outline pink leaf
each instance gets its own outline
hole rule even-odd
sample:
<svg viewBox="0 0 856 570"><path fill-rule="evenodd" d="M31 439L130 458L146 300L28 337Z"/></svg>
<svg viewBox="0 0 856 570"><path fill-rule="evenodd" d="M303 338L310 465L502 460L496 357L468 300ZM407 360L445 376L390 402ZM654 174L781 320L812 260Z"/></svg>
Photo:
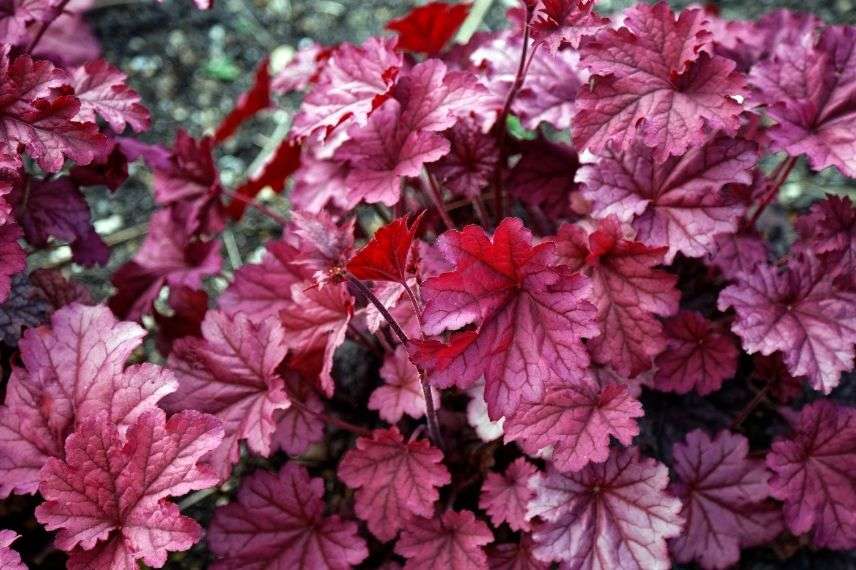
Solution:
<svg viewBox="0 0 856 570"><path fill-rule="evenodd" d="M28 38L27 26L35 22L42 22L53 16L56 9L56 2L52 0L13 0L5 4L0 16L0 38L3 38L3 43L14 45Z"/></svg>
<svg viewBox="0 0 856 570"><path fill-rule="evenodd" d="M436 334L478 323L478 335L451 360L456 367L464 363L465 373L458 385L464 389L483 372L486 382L486 398L492 419L512 413L522 401L539 401L543 396L545 382L554 374L564 382L572 382L581 376L589 361L581 341L599 333L593 322L594 308L585 299L591 289L588 280L579 275L573 275L552 264L554 244L550 241L532 246L532 236L519 219L507 218L500 224L491 240L479 226L468 226L462 231L449 231L440 239L440 247L448 259L455 264L455 270L427 280L421 290L425 300L424 327L427 333ZM429 360L420 363L433 368Z"/></svg>
<svg viewBox="0 0 856 570"><path fill-rule="evenodd" d="M678 562L687 563L696 560L704 569L723 569L732 567L739 561L741 548L763 544L773 539L783 528L781 514L778 508L764 501L768 496L767 481L769 477L762 460L748 459L749 446L746 437L725 431L712 438L700 430L695 430L673 448L674 468L678 479L670 485L670 490L685 503L680 515L687 520L685 531L671 542L671 547Z"/></svg>
<svg viewBox="0 0 856 570"><path fill-rule="evenodd" d="M454 36L469 13L470 5L465 3L455 4L449 4L442 2L432 2L423 6L416 7L403 17L392 20L387 24L387 28L398 33L398 49L431 55L435 55L442 51L444 47Z"/></svg>
<svg viewBox="0 0 856 570"><path fill-rule="evenodd" d="M593 215L600 218L614 214L623 222L630 222L637 231L636 239L652 246L669 246L665 261L669 264L679 252L691 257L697 257L713 251L715 235L735 232L738 218L745 210L738 202L726 194L724 188L729 184L750 184L752 180L751 170L756 166L758 155L755 144L746 140L721 137L677 157L671 157L661 164L655 162L650 150L638 141L623 153L603 152L594 164L583 165L577 178L584 183L583 195L593 203Z"/></svg>
<svg viewBox="0 0 856 570"><path fill-rule="evenodd" d="M666 349L655 360L654 386L660 390L687 393L694 390L702 396L719 390L724 380L733 377L737 369L738 349L731 336L696 312L682 312L667 320L664 325L667 341Z"/></svg>
<svg viewBox="0 0 856 570"><path fill-rule="evenodd" d="M566 43L576 50L584 37L593 35L610 22L608 19L599 17L593 10L595 0L538 0L535 5L531 23L533 38L546 44L549 50L555 53Z"/></svg>
<svg viewBox="0 0 856 570"><path fill-rule="evenodd" d="M25 333L19 345L25 370L16 368L8 385L5 406L0 409L0 469L1 476L0 493L4 496L11 492L28 493L35 491L38 481L38 471L49 457L62 457L63 442L81 421L102 412L122 431L146 411L156 407L159 400L176 389L177 383L172 374L150 363L125 368L126 360L142 341L146 331L134 323L117 321L105 306L90 307L74 304L54 312L50 327L31 329Z"/></svg>
<svg viewBox="0 0 856 570"><path fill-rule="evenodd" d="M709 258L710 263L718 268L727 279L735 279L742 272L751 272L757 265L767 263L769 256L768 247L762 236L754 231L741 231L737 233L727 233L717 235Z"/></svg>
<svg viewBox="0 0 856 570"><path fill-rule="evenodd" d="M215 415L223 422L225 436L220 446L209 459L222 479L228 478L232 466L239 458L239 441L244 439L251 450L267 457L271 451L271 438L276 428L275 415L277 410L288 408L291 404L285 393L283 380L275 371L286 355L285 332L276 318L269 318L255 325L240 312L233 319L218 311L209 311L202 324L203 339L188 337L176 341L168 365L179 379L179 389L164 401L165 407L171 411L194 409Z"/></svg>
<svg viewBox="0 0 856 570"><path fill-rule="evenodd" d="M552 461L557 469L564 472L578 471L590 462L599 463L606 461L609 455L610 435L625 445L630 445L639 430L636 419L643 416L642 405L630 396L626 387L615 384L602 387L586 380L576 384L550 387L541 402L523 404L505 423L506 438L510 441L519 441L524 450L531 455L537 455L540 450L553 445Z"/></svg>
<svg viewBox="0 0 856 570"><path fill-rule="evenodd" d="M324 484L322 478L311 478L305 468L289 462L275 475L265 471L258 471L242 482L236 501L217 510L208 532L208 541L216 559L212 568L222 570L235 568L258 569L268 567L322 570L348 570L369 556L365 542L358 534L357 525L336 515L325 517Z"/></svg>
<svg viewBox="0 0 856 570"><path fill-rule="evenodd" d="M386 383L375 389L368 402L368 408L379 412L380 417L385 421L391 424L395 424L406 414L413 418L419 418L425 415L425 401L422 390L418 370L410 361L406 349L402 346L398 346L393 354L387 356L379 373Z"/></svg>
<svg viewBox="0 0 856 570"><path fill-rule="evenodd" d="M0 566L5 570L27 570L27 566L23 563L19 554L11 548L11 544L19 537L15 532L8 530L0 530Z"/></svg>
<svg viewBox="0 0 856 570"><path fill-rule="evenodd" d="M274 446L280 448L290 455L299 455L305 452L312 444L322 441L326 424L323 418L324 402L318 397L310 384L297 374L291 374L285 378L286 390L293 405L279 412L276 430L273 436Z"/></svg>
<svg viewBox="0 0 856 570"><path fill-rule="evenodd" d="M348 487L355 489L355 508L357 515L368 523L369 530L382 541L392 540L408 519L415 515L427 517L432 516L434 504L439 497L437 488L450 482L450 475L442 463L442 453L425 440L416 440L405 442L397 428L375 430L370 437L362 437L357 440L356 447L346 453L339 465L338 474Z"/></svg>
<svg viewBox="0 0 856 570"><path fill-rule="evenodd" d="M535 556L544 561L561 561L569 568L581 570L607 570L618 568L625 570L668 570L671 566L665 540L680 535L684 521L680 515L681 501L666 493L669 475L665 466L651 459L640 458L637 449L615 450L605 463L589 465L577 473L563 474L552 468L545 474L536 476L531 480L537 496L529 505L529 517L538 516L545 522L537 526L533 535L536 545Z"/></svg>
<svg viewBox="0 0 856 570"><path fill-rule="evenodd" d="M526 511L528 503L535 495L528 486L530 478L537 472L537 468L521 457L516 460L507 467L504 474L489 472L482 486L479 503L479 507L487 513L492 523L497 527L506 521L512 530L520 530L526 532L530 531L530 524L526 517Z"/></svg>
<svg viewBox="0 0 856 570"><path fill-rule="evenodd" d="M856 425L856 410L841 406L827 400L820 400L803 408L796 422L793 435L775 440L767 457L767 466L775 473L770 481L770 492L776 498L784 501L784 516L789 529L795 534L811 533L812 543L821 548L846 549L856 548Z"/></svg>
<svg viewBox="0 0 856 570"><path fill-rule="evenodd" d="M493 535L485 523L477 519L471 511L458 511L448 510L439 518L414 517L408 521L395 548L396 552L407 559L404 570L431 570L439 568L454 570L487 570L487 559L482 547L493 541Z"/></svg>
<svg viewBox="0 0 856 570"><path fill-rule="evenodd" d="M796 256L780 271L766 264L757 266L752 272L741 274L736 285L729 286L720 293L718 304L720 311L733 306L737 315L731 329L742 338L743 348L750 354L758 352L768 356L779 349L789 370L794 376L806 375L815 389L828 393L838 384L840 373L852 369L854 358L854 339L856 335L856 292L839 287L815 256Z"/></svg>
<svg viewBox="0 0 856 570"><path fill-rule="evenodd" d="M593 285L593 301L598 308L597 319L604 332L589 344L593 359L599 363L611 365L620 374L631 377L651 367L651 359L666 347L661 324L653 317L674 315L678 308L679 292L675 289L676 277L653 267L663 261L667 247L652 247L625 238L618 220L613 216L598 222L597 228L587 236L582 228L566 224L561 227L558 236L559 258L575 269L579 268L591 277Z"/></svg>
<svg viewBox="0 0 856 570"><path fill-rule="evenodd" d="M599 152L614 144L616 150L627 150L639 134L644 145L651 148L656 162L662 163L671 155L681 156L690 148L704 143L715 130L733 136L740 125L739 117L743 107L732 98L745 93L744 81L733 61L712 54L713 45L701 9L684 10L676 20L667 3L662 2L652 7L642 4L627 12L623 27L617 30L605 28L592 40L582 43L583 64L594 73L593 88L580 90L577 100L577 112L574 122L574 141L577 147Z"/></svg>
<svg viewBox="0 0 856 570"><path fill-rule="evenodd" d="M148 130L150 123L150 113L141 103L139 94L127 85L127 76L104 59L90 61L74 70L72 77L75 94L81 102L81 108L76 118L85 122L95 122L96 114L104 119L116 134L120 134L124 131L127 123L136 133Z"/></svg>
<svg viewBox="0 0 856 570"><path fill-rule="evenodd" d="M57 547L70 553L69 568L84 568L87 558L97 555L103 561L94 568L132 567L140 558L149 566L160 567L165 564L168 552L186 550L202 537L202 530L194 520L180 514L178 507L166 499L215 484L217 479L205 465L196 465L200 458L219 444L223 431L219 421L211 416L193 411L182 412L167 420L162 410L153 409L138 417L123 439L106 413L89 416L66 441L66 460L51 459L42 470L40 491L45 500L36 510L36 518L49 530L59 530L54 541ZM103 559L105 550L122 553L109 566Z"/></svg>
<svg viewBox="0 0 856 570"><path fill-rule="evenodd" d="M856 137L853 133L856 126L856 104L851 96L856 83L856 52L852 48L856 38L856 29L845 26L829 26L820 34L808 35L775 50L773 56L754 67L750 79L755 88L753 95L756 101L767 105L767 114L779 123L768 132L774 143L774 148L783 150L793 156L805 154L812 168L817 171L833 165L847 176L856 177Z"/></svg>

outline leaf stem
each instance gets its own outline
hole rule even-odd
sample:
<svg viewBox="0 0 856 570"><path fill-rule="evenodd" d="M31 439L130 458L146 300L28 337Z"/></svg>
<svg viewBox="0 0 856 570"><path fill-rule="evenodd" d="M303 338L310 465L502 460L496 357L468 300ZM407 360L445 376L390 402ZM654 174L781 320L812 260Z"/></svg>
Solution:
<svg viewBox="0 0 856 570"><path fill-rule="evenodd" d="M797 157L789 157L777 166L770 179L770 187L767 193L762 199L754 214L747 224L749 228L753 227L764 211L767 207L777 195L780 188L787 179L797 160Z"/></svg>
<svg viewBox="0 0 856 570"><path fill-rule="evenodd" d="M447 229L454 229L455 225L448 212L445 207L440 189L435 177L426 168L425 172L425 180L423 180L423 188L440 216Z"/></svg>
<svg viewBox="0 0 856 570"><path fill-rule="evenodd" d="M405 279L401 283L403 286L417 318L419 324L421 329L422 321L422 314L421 307L411 287L407 283Z"/></svg>
<svg viewBox="0 0 856 570"><path fill-rule="evenodd" d="M290 223L288 219L260 203L256 200L241 195L226 189L222 188L221 192L225 196L244 203L254 208L267 217L284 227Z"/></svg>
<svg viewBox="0 0 856 570"><path fill-rule="evenodd" d="M53 15L50 19L44 21L26 50L26 53L31 54L37 46L50 26L64 13L66 7L70 2L70 0L62 0L57 6Z"/></svg>
<svg viewBox="0 0 856 570"><path fill-rule="evenodd" d="M738 414L732 422L730 429L733 430L739 427L742 423L763 400L770 388L770 383L766 383L761 389L757 391L755 395L744 407Z"/></svg>
<svg viewBox="0 0 856 570"><path fill-rule="evenodd" d="M363 282L349 274L347 279L381 314L399 339L406 347L409 341L408 337L394 317L389 312L383 304ZM443 449L444 445L441 437L437 415L430 386L427 382L425 372L421 367L417 367L426 407L427 424L430 438Z"/></svg>
<svg viewBox="0 0 856 570"><path fill-rule="evenodd" d="M370 435L370 430L364 428L323 412L318 412L310 408L301 402L295 397L289 394L290 403L302 411L314 416L335 427L362 436Z"/></svg>

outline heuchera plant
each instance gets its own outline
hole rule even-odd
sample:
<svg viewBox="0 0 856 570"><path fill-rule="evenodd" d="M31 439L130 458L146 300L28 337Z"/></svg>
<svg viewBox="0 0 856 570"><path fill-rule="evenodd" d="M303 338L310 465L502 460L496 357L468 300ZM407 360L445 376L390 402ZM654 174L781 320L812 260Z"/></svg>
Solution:
<svg viewBox="0 0 856 570"><path fill-rule="evenodd" d="M39 493L43 500L34 513L74 569L163 567L171 553L196 547L214 568L348 569L665 569L678 562L719 570L738 564L743 550L774 563L819 549L856 550L856 409L851 404L856 326L856 207L849 197L828 196L792 218L791 244L766 241L770 207L795 167L856 178L856 28L828 25L809 15L778 10L754 22L723 20L709 10L641 4L606 18L590 0L523 0L509 11L504 30L461 34L469 5L431 3L390 22L389 33L356 45L308 46L279 70L263 59L248 90L212 135L196 138L180 130L171 146L145 145L125 135L148 129L150 116L122 73L103 60L70 61L42 48L68 2L13 0L0 14L0 324L11 356L0 414L0 495ZM82 188L95 185L118 188L137 159L151 169L156 209L138 253L111 276L116 291L106 304L95 304L84 287L51 270L26 271L27 253L64 241L78 264L104 263L111 252L93 228ZM214 159L220 145L257 114L292 92L304 95L289 132L262 167L234 189L222 185ZM280 224L282 237L265 245L260 261L236 269L221 292L207 278L222 275L219 234L229 225L240 228L248 207ZM0 566L23 568L14 544L20 529L0 531ZM289 192L291 210L283 216L257 199L263 188ZM139 363L145 336L161 357Z"/></svg>

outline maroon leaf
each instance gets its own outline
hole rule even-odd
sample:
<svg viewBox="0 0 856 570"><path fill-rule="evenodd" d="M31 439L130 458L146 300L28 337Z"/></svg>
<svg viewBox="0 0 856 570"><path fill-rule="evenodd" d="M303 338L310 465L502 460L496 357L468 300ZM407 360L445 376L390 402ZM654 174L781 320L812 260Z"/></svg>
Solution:
<svg viewBox="0 0 856 570"><path fill-rule="evenodd" d="M407 277L407 262L413 240L418 230L422 219L420 214L409 225L407 217L398 218L389 224L378 229L367 244L356 253L348 262L346 268L353 275L359 279L399 282L404 283Z"/></svg>

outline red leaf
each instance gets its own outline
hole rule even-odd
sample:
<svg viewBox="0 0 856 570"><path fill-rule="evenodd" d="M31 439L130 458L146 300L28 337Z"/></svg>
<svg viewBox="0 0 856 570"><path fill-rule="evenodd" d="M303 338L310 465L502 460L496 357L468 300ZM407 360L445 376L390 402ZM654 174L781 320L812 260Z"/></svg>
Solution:
<svg viewBox="0 0 856 570"><path fill-rule="evenodd" d="M287 463L277 475L263 471L257 471L242 483L235 502L217 509L208 532L208 541L215 558L212 568L220 570L239 568L260 570L265 567L323 570L349 570L368 556L367 544L358 534L357 525L336 515L325 517L324 482L321 478L311 478L305 468L293 463Z"/></svg>
<svg viewBox="0 0 856 570"><path fill-rule="evenodd" d="M477 337L469 337L467 346L458 346L455 354L449 354L443 368L461 370L457 385L465 389L483 373L485 377L488 408L492 419L512 413L522 401L537 402L543 397L545 384L554 374L563 382L574 382L588 365L588 358L581 340L599 333L593 322L594 307L584 299L590 292L588 280L580 275L574 275L553 264L554 244L548 241L533 246L532 236L519 219L507 218L500 224L491 240L479 226L468 226L462 231L449 231L440 238L439 246L449 260L456 265L455 270L427 280L421 290L425 300L424 329L429 334L439 334L448 329L458 329L474 324L479 326ZM432 370L437 367L427 359L419 362Z"/></svg>
<svg viewBox="0 0 856 570"><path fill-rule="evenodd" d="M749 445L745 437L724 431L712 439L702 431L696 430L687 435L686 440L673 446L674 468L678 479L670 485L670 490L685 502L681 514L688 523L682 534L671 541L671 547L678 562L687 563L696 559L704 569L723 569L732 567L739 561L741 548L762 544L775 538L783 528L780 509L765 501L769 494L767 483L769 477L762 460L748 459Z"/></svg>
<svg viewBox="0 0 856 570"><path fill-rule="evenodd" d="M839 384L839 376L853 367L856 332L856 292L840 287L824 266L812 255L797 255L781 270L765 264L755 267L752 273L741 273L737 284L728 287L720 293L718 303L720 311L733 306L737 316L731 327L732 331L741 337L744 350L750 354L758 352L766 356L780 350L789 371L795 376L807 376L815 389L828 393Z"/></svg>
<svg viewBox="0 0 856 570"><path fill-rule="evenodd" d="M681 502L665 492L668 481L668 472L665 466L651 459L641 459L636 448L622 451L614 450L605 463L589 465L577 473L563 474L549 467L545 475L536 475L532 481L537 496L529 505L529 516L539 516L545 521L537 526L533 535L536 545L535 556L544 561L559 561L579 570L606 570L616 568L624 570L668 570L671 566L665 541L680 534L684 521L679 514Z"/></svg>
<svg viewBox="0 0 856 570"><path fill-rule="evenodd" d="M430 171L435 174L441 184L450 191L462 197L471 198L479 197L481 193L489 184L499 160L499 152L495 138L482 131L480 125L473 120L460 120L456 125L444 133L450 143L450 150L448 154L430 166Z"/></svg>
<svg viewBox="0 0 856 570"><path fill-rule="evenodd" d="M251 88L241 94L233 109L219 124L214 134L214 141L218 144L224 141L234 134L241 125L262 110L271 105L270 95L271 85L271 79L269 71L270 58L266 57L258 64Z"/></svg>
<svg viewBox="0 0 856 570"><path fill-rule="evenodd" d="M276 428L275 415L277 410L288 408L290 403L285 393L283 380L276 371L286 354L283 328L274 317L255 325L240 313L233 320L218 311L209 311L202 324L203 339L188 337L176 341L168 362L169 368L174 371L179 381L178 390L162 402L169 411L193 409L216 415L223 422L225 436L220 446L208 459L222 480L228 478L232 465L240 458L239 441L244 439L251 450L266 457L271 453L271 439Z"/></svg>
<svg viewBox="0 0 856 570"><path fill-rule="evenodd" d="M506 522L512 530L527 532L531 530L526 514L527 504L534 497L534 493L528 486L530 478L537 472L537 468L521 457L516 460L507 467L504 474L489 472L482 486L479 503L479 507L487 513L492 523L497 527Z"/></svg>
<svg viewBox="0 0 856 570"><path fill-rule="evenodd" d="M828 195L824 200L813 205L810 211L796 220L795 226L801 238L793 247L798 251L815 252L822 255L826 262L833 267L833 271L842 275L856 275L856 206L849 197Z"/></svg>
<svg viewBox="0 0 856 570"><path fill-rule="evenodd" d="M287 393L292 405L284 410L280 410L273 439L274 446L281 449L290 455L299 455L303 453L313 444L323 440L326 423L323 416L324 404L310 384L300 376L296 374L289 374L285 379Z"/></svg>
<svg viewBox="0 0 856 570"><path fill-rule="evenodd" d="M433 55L439 54L445 46L455 35L469 13L470 5L465 3L457 4L450 4L442 2L433 2L428 4L414 8L406 15L400 18L392 20L387 24L387 29L398 32L398 40L397 47L402 50Z"/></svg>
<svg viewBox="0 0 856 570"><path fill-rule="evenodd" d="M355 489L355 508L357 515L368 523L369 530L382 541L390 541L413 515L429 517L433 515L434 505L439 495L436 488L450 483L450 475L442 463L442 453L425 440L405 441L396 427L374 430L370 437L362 437L357 440L356 447L345 454L339 465L338 474L348 487Z"/></svg>
<svg viewBox="0 0 856 570"><path fill-rule="evenodd" d="M260 171L252 176L235 190L235 194L241 198L235 199L227 206L227 213L235 220L239 220L248 205L264 188L269 187L275 192L281 193L288 178L301 167L301 144L294 139L288 138L280 143L271 156L262 167Z"/></svg>
<svg viewBox="0 0 856 570"><path fill-rule="evenodd" d="M669 316L677 311L680 293L675 289L676 277L653 267L663 261L666 247L654 248L625 238L618 220L614 216L598 222L597 228L587 236L581 227L564 224L558 234L559 258L573 268L582 270L590 276L593 284L593 301L597 307L597 319L604 332L588 344L594 359L598 363L611 365L619 374L632 377L652 366L651 360L665 348L665 338L660 324L654 316Z"/></svg>
<svg viewBox="0 0 856 570"><path fill-rule="evenodd" d="M789 529L797 535L811 532L812 543L820 548L845 549L856 548L856 448L856 410L836 404L828 400L819 400L803 408L794 426L794 433L789 437L776 439L767 457L767 466L774 474L770 481L770 492L775 498L784 501L784 516Z"/></svg>
<svg viewBox="0 0 856 570"><path fill-rule="evenodd" d="M532 35L536 40L544 42L552 52L558 52L563 45L567 44L576 50L584 37L594 35L602 28L609 24L609 19L599 17L593 10L595 0L537 0L532 18Z"/></svg>
<svg viewBox="0 0 856 570"><path fill-rule="evenodd" d="M487 558L482 547L493 541L493 535L485 523L477 519L471 511L459 511L447 510L440 518L414 517L408 521L395 548L396 552L408 559L404 570L435 570L439 568L454 570L487 570Z"/></svg>
<svg viewBox="0 0 856 570"><path fill-rule="evenodd" d="M72 78L75 94L81 102L81 108L76 118L85 122L96 122L96 114L104 119L116 134L120 134L124 131L127 123L136 133L148 130L150 123L150 113L141 103L140 95L126 84L127 76L118 69L109 64L105 59L90 61L74 70Z"/></svg>
<svg viewBox="0 0 856 570"><path fill-rule="evenodd" d="M549 387L542 402L524 404L505 422L505 434L508 441L519 441L524 450L531 455L536 455L544 448L552 446L552 462L558 470L565 472L578 471L590 462L599 463L606 461L610 451L610 435L625 445L629 445L640 430L635 419L642 417L643 413L641 404L630 396L626 387L614 383L601 388L592 382L584 381L579 384Z"/></svg>
<svg viewBox="0 0 856 570"><path fill-rule="evenodd" d="M377 230L368 243L355 254L348 262L346 267L349 272L359 279L404 283L407 277L407 262L413 240L419 228L424 212L419 215L408 225L408 217L399 218L387 225Z"/></svg>
<svg viewBox="0 0 856 570"><path fill-rule="evenodd" d="M180 285L169 289L168 305L172 310L172 314L168 316L155 310L154 319L158 326L156 341L157 348L161 355L168 356L175 341L181 338L190 336L197 337L202 337L201 326L208 308L209 299L207 292Z"/></svg>
<svg viewBox="0 0 856 570"><path fill-rule="evenodd" d="M73 304L54 313L49 327L33 328L24 334L19 346L25 369L15 369L8 385L5 406L0 409L0 493L3 497L11 492L30 493L35 491L39 480L39 470L49 457L62 458L65 438L85 419L106 411L109 422L122 432L144 412L157 406L159 400L176 389L178 383L170 372L149 363L125 368L126 361L142 341L145 331L135 323L117 321L105 306L90 307Z"/></svg>
<svg viewBox="0 0 856 570"><path fill-rule="evenodd" d="M58 530L54 545L70 553L68 568L132 568L141 558L148 566L161 567L166 563L168 552L187 550L202 537L202 530L194 520L180 514L178 507L166 499L216 484L216 477L203 465L196 465L200 458L218 445L223 433L219 421L208 415L193 411L182 412L166 419L164 412L156 408L139 416L123 438L105 412L87 418L66 442L66 460L52 459L42 469L40 491L45 500L36 510L36 518L49 530Z"/></svg>
<svg viewBox="0 0 856 570"><path fill-rule="evenodd" d="M667 320L664 325L667 339L666 349L655 360L654 386L660 390L687 393L694 390L702 396L719 390L724 380L733 377L737 369L738 349L731 336L696 312L682 312L676 316Z"/></svg>

